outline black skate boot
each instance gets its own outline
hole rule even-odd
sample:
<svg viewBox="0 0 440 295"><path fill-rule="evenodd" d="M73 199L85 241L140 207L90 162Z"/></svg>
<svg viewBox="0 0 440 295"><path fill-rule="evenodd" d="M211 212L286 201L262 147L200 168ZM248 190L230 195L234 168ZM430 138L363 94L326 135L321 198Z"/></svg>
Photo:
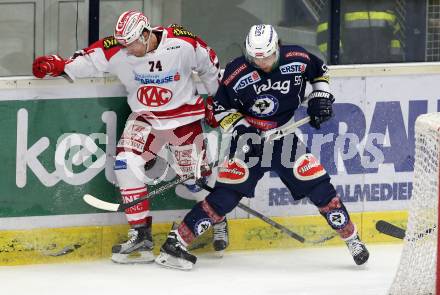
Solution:
<svg viewBox="0 0 440 295"><path fill-rule="evenodd" d="M154 246L152 240L151 230L151 226L141 226L143 227L133 228L128 231L128 235L129 239L125 242L121 244L115 245L112 248L112 256L111 260L116 263L126 264L137 263L150 263L154 261L154 256L152 251Z"/></svg>
<svg viewBox="0 0 440 295"><path fill-rule="evenodd" d="M347 245L351 255L352 255L354 260L357 265L361 265L367 262L369 258L369 253L365 245L360 239L358 234L356 234L356 235L344 241Z"/></svg>
<svg viewBox="0 0 440 295"><path fill-rule="evenodd" d="M217 256L222 257L225 249L227 248L229 244L227 219L225 218L224 220L218 223L214 224L213 225L213 245L215 252Z"/></svg>
<svg viewBox="0 0 440 295"><path fill-rule="evenodd" d="M197 261L197 257L188 252L188 251L181 241L179 235L176 230L172 230L168 235L167 239L160 249L160 254L155 260L156 263L166 267L179 269L184 270L190 270Z"/></svg>

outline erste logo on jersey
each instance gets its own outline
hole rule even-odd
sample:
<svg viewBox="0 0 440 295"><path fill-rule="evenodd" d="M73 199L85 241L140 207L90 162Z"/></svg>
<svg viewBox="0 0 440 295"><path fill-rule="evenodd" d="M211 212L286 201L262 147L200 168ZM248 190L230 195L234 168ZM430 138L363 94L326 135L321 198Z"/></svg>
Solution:
<svg viewBox="0 0 440 295"><path fill-rule="evenodd" d="M152 85L146 85L138 88L137 95L138 101L142 104L149 107L157 107L162 106L168 103L172 98L173 94L171 90L163 87Z"/></svg>
<svg viewBox="0 0 440 295"><path fill-rule="evenodd" d="M177 81L179 81L181 77L179 72L177 71L171 71L167 73L157 74L150 74L134 73L135 75L135 80L138 81L143 84L163 84L172 82Z"/></svg>
<svg viewBox="0 0 440 295"><path fill-rule="evenodd" d="M261 80L261 78L257 71L254 71L248 74L247 74L240 78L234 86L233 88L235 92L246 87L255 83Z"/></svg>
<svg viewBox="0 0 440 295"><path fill-rule="evenodd" d="M265 117L273 115L278 109L279 105L279 103L277 99L273 96L268 94L263 94L258 96L255 100L253 105L249 108L249 112L251 112L254 116L261 117Z"/></svg>
<svg viewBox="0 0 440 295"><path fill-rule="evenodd" d="M301 74L305 72L307 65L303 63L299 62L293 62L279 67L281 72L281 74Z"/></svg>
<svg viewBox="0 0 440 295"><path fill-rule="evenodd" d="M258 95L264 91L274 90L278 90L279 91L283 94L287 94L290 90L290 80L282 81L277 81L272 84L271 78L266 81L268 83L263 83L259 86L253 85L253 87L257 95Z"/></svg>
<svg viewBox="0 0 440 295"><path fill-rule="evenodd" d="M314 155L308 153L301 156L295 161L294 166L294 174L297 179L305 181L315 179L326 174L326 171Z"/></svg>

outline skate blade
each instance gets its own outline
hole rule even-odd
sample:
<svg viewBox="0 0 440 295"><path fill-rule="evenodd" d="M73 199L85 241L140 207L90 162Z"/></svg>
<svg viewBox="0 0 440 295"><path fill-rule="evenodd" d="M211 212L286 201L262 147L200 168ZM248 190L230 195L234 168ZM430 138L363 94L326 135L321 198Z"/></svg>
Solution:
<svg viewBox="0 0 440 295"><path fill-rule="evenodd" d="M111 260L116 263L121 264L146 264L154 262L155 257L151 251L141 251L135 254L126 254L116 253L112 254Z"/></svg>
<svg viewBox="0 0 440 295"><path fill-rule="evenodd" d="M164 267L182 270L186 270L187 271L192 269L193 265L194 264L190 262L181 258L177 258L165 253L161 252L155 260L156 263Z"/></svg>
<svg viewBox="0 0 440 295"><path fill-rule="evenodd" d="M224 250L220 250L218 251L214 251L214 256L218 258L223 258L225 250L224 252Z"/></svg>

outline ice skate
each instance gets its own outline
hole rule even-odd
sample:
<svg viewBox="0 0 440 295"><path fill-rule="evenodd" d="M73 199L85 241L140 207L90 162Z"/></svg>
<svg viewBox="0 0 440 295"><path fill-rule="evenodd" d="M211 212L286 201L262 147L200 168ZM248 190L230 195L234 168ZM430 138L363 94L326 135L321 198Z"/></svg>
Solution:
<svg viewBox="0 0 440 295"><path fill-rule="evenodd" d="M361 265L367 262L369 258L369 253L365 245L360 239L358 234L356 234L356 235L346 240L345 241L349 250L351 255L352 255L354 260L357 265Z"/></svg>
<svg viewBox="0 0 440 295"><path fill-rule="evenodd" d="M224 253L224 251L228 246L229 245L228 228L227 219L225 218L224 220L218 223L214 224L213 225L213 246L217 257L222 257Z"/></svg>
<svg viewBox="0 0 440 295"><path fill-rule="evenodd" d="M179 240L177 230L172 230L169 234L166 241L161 247L159 256L155 260L156 263L162 266L166 267L179 269L184 270L191 270L193 266L197 261L197 257L188 252L185 246Z"/></svg>
<svg viewBox="0 0 440 295"><path fill-rule="evenodd" d="M129 239L125 242L121 244L115 245L112 248L112 256L111 260L116 263L126 264L139 263L150 263L154 261L154 256L152 251L154 246L152 241L151 230L151 226L142 226L144 227L134 228L129 230L128 235Z"/></svg>

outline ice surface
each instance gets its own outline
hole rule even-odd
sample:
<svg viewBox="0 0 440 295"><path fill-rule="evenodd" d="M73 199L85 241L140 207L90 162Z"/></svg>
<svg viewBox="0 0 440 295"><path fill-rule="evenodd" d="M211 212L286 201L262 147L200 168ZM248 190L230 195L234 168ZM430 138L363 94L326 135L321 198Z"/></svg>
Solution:
<svg viewBox="0 0 440 295"><path fill-rule="evenodd" d="M155 295L160 294L187 295L232 295L287 294L304 295L308 294L343 295L376 295L385 294L390 286L399 262L402 244L393 245L369 245L370 261L363 267L356 266L346 248L342 247L299 249L276 251L240 252L226 253L222 259L208 253L201 255L194 269L190 271L166 269L154 264L142 265L117 265L108 260L67 264L33 265L26 266L0 267L0 294L10 295L21 294L54 295Z"/></svg>

